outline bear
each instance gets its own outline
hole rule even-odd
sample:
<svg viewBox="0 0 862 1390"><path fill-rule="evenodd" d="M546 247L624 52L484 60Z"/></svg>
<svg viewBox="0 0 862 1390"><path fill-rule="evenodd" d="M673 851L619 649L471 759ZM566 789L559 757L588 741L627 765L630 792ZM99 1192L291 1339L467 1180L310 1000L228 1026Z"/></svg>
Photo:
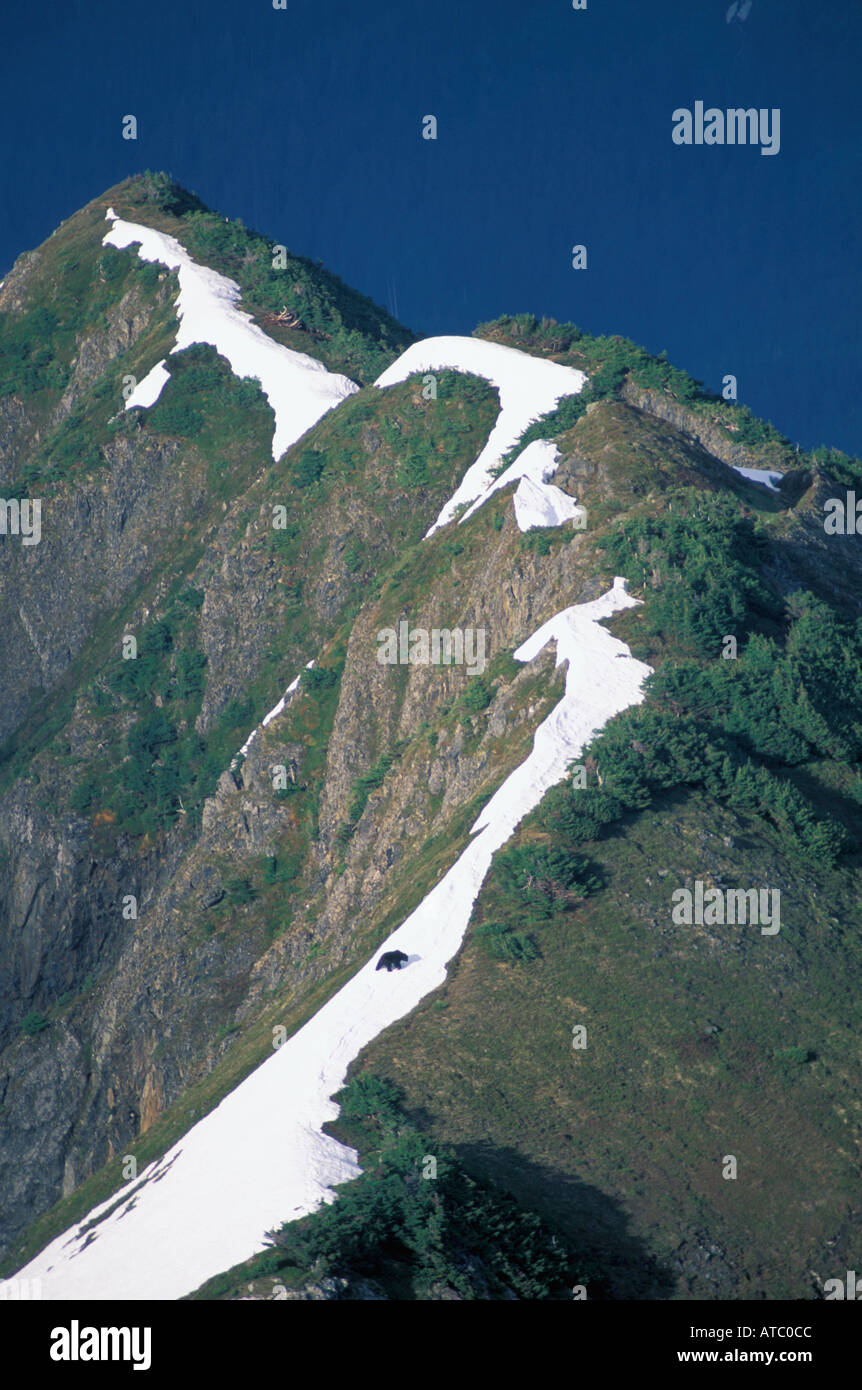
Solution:
<svg viewBox="0 0 862 1390"><path fill-rule="evenodd" d="M376 967L378 971L385 967L388 971L401 968L402 964L408 961L408 956L403 952L397 949L389 951L383 953Z"/></svg>

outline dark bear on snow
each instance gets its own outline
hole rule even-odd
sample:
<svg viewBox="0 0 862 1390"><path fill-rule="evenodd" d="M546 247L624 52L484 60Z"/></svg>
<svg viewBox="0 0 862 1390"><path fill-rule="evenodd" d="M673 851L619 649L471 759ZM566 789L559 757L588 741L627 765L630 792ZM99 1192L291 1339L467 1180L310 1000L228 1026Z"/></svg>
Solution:
<svg viewBox="0 0 862 1390"><path fill-rule="evenodd" d="M376 971L385 968L389 971L393 969L400 969L403 963L408 962L408 956L403 952L397 949L389 951L383 953L376 967Z"/></svg>

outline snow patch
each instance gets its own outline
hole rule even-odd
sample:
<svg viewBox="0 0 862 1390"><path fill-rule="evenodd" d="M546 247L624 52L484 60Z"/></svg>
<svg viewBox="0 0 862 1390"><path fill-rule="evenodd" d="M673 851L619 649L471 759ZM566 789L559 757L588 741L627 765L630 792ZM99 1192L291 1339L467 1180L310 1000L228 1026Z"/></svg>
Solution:
<svg viewBox="0 0 862 1390"><path fill-rule="evenodd" d="M471 516L496 492L519 479L519 485L513 498L517 524L522 532L536 527L558 526L568 520L575 520L583 515L583 510L576 505L576 499L547 482L559 465L559 452L557 446L550 441L538 440L528 445L505 471L483 491L459 519L460 525Z"/></svg>
<svg viewBox="0 0 862 1390"><path fill-rule="evenodd" d="M556 470L559 460L559 451L554 443L543 439L531 442L502 473L485 487L458 520L461 525L480 508L494 493L523 478L528 478L537 483L545 483Z"/></svg>
<svg viewBox="0 0 862 1390"><path fill-rule="evenodd" d="M525 476L520 482L514 497L514 506L517 523L521 531L525 532L533 528L554 527L583 516L583 510L577 506L575 500L555 485L535 482Z"/></svg>
<svg viewBox="0 0 862 1390"><path fill-rule="evenodd" d="M344 375L329 372L319 360L284 347L268 336L238 305L240 289L236 282L194 261L177 239L144 225L122 221L111 207L105 217L114 223L102 242L122 250L136 243L141 260L160 263L179 274L179 295L177 301L179 328L172 355L196 343L212 345L227 360L237 377L257 379L276 417L271 451L276 460L328 411L360 388ZM143 380L124 407L154 404L169 377L162 360Z"/></svg>
<svg viewBox="0 0 862 1390"><path fill-rule="evenodd" d="M126 401L125 406L127 410L137 406L148 408L155 404L164 387L170 379L170 374L165 365L166 359L162 359L137 385Z"/></svg>
<svg viewBox="0 0 862 1390"><path fill-rule="evenodd" d="M734 471L752 481L763 485L776 492L780 491L779 485L784 476L782 472L737 466L733 465Z"/></svg>
<svg viewBox="0 0 862 1390"><path fill-rule="evenodd" d="M264 717L262 721L262 726L266 726L275 718L282 713L285 707L287 696L297 689L300 682L301 674L289 685L284 695L278 703ZM314 658L306 664L306 669L312 669L315 665Z"/></svg>
<svg viewBox="0 0 862 1390"><path fill-rule="evenodd" d="M482 377L499 390L501 410L481 454L467 471L459 487L443 508L425 536L430 536L453 518L458 508L479 498L493 481L493 472L509 449L514 446L530 423L555 408L561 399L580 392L587 379L582 371L527 354L516 349L474 338L449 336L425 339L409 347L376 381L376 387L385 388L402 382L413 374L453 369Z"/></svg>
<svg viewBox="0 0 862 1390"><path fill-rule="evenodd" d="M332 1186L358 1176L357 1154L321 1133L321 1124L336 1117L339 1107L329 1098L343 1084L349 1063L384 1029L411 1012L424 996L444 983L447 963L459 948L477 895L495 853L551 787L565 778L570 763L611 716L643 700L642 685L651 668L633 658L627 646L599 625L602 620L637 603L619 579L596 601L569 607L548 621L513 653L520 662L531 661L548 642L555 641L557 665L568 663L564 695L536 731L531 752L491 798L472 827L473 838L441 881L346 985L159 1161L151 1165L124 1190L130 1200L119 1205L117 1192L90 1213L86 1221L57 1238L18 1275L41 1279L45 1299L175 1299L263 1248L264 1233L333 1199ZM382 950L398 948L409 954L409 966L394 974L376 972L375 963Z"/></svg>

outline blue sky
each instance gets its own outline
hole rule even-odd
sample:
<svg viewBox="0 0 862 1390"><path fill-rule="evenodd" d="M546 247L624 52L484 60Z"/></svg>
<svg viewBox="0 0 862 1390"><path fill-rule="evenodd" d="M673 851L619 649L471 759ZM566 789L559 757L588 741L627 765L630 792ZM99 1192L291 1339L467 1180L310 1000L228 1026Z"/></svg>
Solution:
<svg viewBox="0 0 862 1390"><path fill-rule="evenodd" d="M478 322L508 312L547 314L597 333L621 333L676 362L718 390L725 372L737 375L740 398L805 447L820 443L862 452L857 336L860 311L859 61L862 56L862 7L857 0L755 0L744 24L725 22L730 0L590 0L584 12L565 0L289 0L283 12L266 0L150 0L146 6L51 1L4 14L0 125L0 273L86 201L129 174L147 168L167 170L210 205L325 263L421 333L469 333ZM700 100L715 107L780 108L781 153L763 157L757 147L677 146L671 141L672 111ZM572 270L573 244L587 245L589 268ZM138 117L138 141L122 140L122 117ZM425 114L438 117L438 140L420 138Z"/></svg>

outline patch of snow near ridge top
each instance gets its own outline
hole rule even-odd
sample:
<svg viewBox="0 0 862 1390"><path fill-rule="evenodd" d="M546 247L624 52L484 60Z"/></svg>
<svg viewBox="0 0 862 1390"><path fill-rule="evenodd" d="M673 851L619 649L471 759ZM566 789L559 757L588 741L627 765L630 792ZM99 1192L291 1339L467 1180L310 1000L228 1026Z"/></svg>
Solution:
<svg viewBox="0 0 862 1390"><path fill-rule="evenodd" d="M553 442L545 440L536 440L529 444L503 472L486 486L459 518L459 525L464 523L496 492L516 481L527 478L538 485L546 483L556 470L559 462L559 450Z"/></svg>
<svg viewBox="0 0 862 1390"><path fill-rule="evenodd" d="M139 243L138 254L143 261L158 262L178 272L179 292L176 307L180 325L172 354L198 343L211 345L228 361L234 373L240 378L257 378L276 418L271 452L275 461L328 411L360 388L343 375L330 372L319 360L281 345L265 333L238 305L240 289L236 282L193 260L177 239L146 226L121 220L110 207L105 218L114 222L102 243L120 249ZM169 377L162 359L137 386L125 403L125 409L154 404Z"/></svg>
<svg viewBox="0 0 862 1390"><path fill-rule="evenodd" d="M733 465L734 471L752 481L763 485L776 492L780 490L775 481L780 482L784 476L782 472L737 466Z"/></svg>
<svg viewBox="0 0 862 1390"><path fill-rule="evenodd" d="M482 377L499 390L501 408L496 422L480 455L467 471L459 487L443 508L425 536L431 535L450 521L461 504L474 502L490 486L494 469L531 423L554 408L563 397L579 393L588 379L583 372L503 345L469 337L446 336L425 339L409 347L375 382L376 387L383 388L400 383L413 374L453 369Z"/></svg>
<svg viewBox="0 0 862 1390"><path fill-rule="evenodd" d="M514 507L517 523L522 533L534 528L554 527L583 516L583 509L578 507L574 499L556 486L548 483L534 481L527 477L522 477L514 496Z"/></svg>
<svg viewBox="0 0 862 1390"><path fill-rule="evenodd" d="M515 517L520 530L524 532L534 527L556 526L583 516L583 509L576 506L576 499L547 482L559 465L559 452L555 443L545 440L535 440L526 447L498 478L494 480L459 518L460 525L472 515L497 491L519 479L519 484L514 497Z"/></svg>
<svg viewBox="0 0 862 1390"><path fill-rule="evenodd" d="M384 1029L413 1010L424 996L444 982L447 963L459 949L477 895L495 853L551 787L565 778L569 764L613 715L643 700L642 683L652 668L634 659L626 645L600 626L600 620L636 604L620 578L596 601L569 607L549 620L513 653L517 660L529 662L551 641L556 641L557 665L568 662L564 695L536 731L532 751L491 797L472 828L473 839L438 884L347 984L161 1159L49 1245L15 1277L39 1278L45 1299L175 1299L264 1248L263 1234L333 1198L332 1186L358 1176L357 1154L321 1132L321 1124L336 1117L339 1107L329 1098L343 1083L349 1063ZM376 972L380 952L398 947L409 955L409 964L399 972ZM529 1035L528 1019L519 1026Z"/></svg>

